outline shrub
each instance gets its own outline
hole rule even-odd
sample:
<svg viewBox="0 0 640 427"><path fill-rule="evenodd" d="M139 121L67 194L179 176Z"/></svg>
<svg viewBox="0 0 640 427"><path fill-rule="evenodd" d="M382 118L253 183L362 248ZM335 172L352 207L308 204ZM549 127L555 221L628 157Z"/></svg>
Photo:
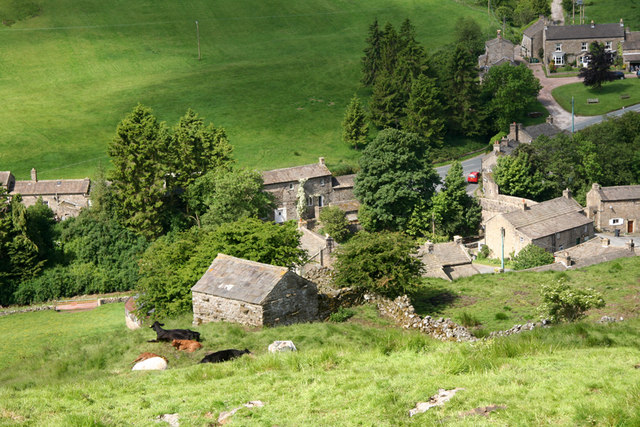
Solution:
<svg viewBox="0 0 640 427"><path fill-rule="evenodd" d="M478 259L485 259L489 257L490 251L488 246L483 244L477 256Z"/></svg>
<svg viewBox="0 0 640 427"><path fill-rule="evenodd" d="M420 260L414 256L416 249L415 241L403 233L385 231L378 233L370 233L362 231L352 237L349 241L337 249L336 254L334 282L337 286L354 287L377 293L392 298L405 294L409 294L417 290L421 280L422 264Z"/></svg>
<svg viewBox="0 0 640 427"><path fill-rule="evenodd" d="M530 243L523 249L522 249L514 259L514 263L513 265L514 269L519 270L531 268L552 263L554 262L554 256L543 249Z"/></svg>
<svg viewBox="0 0 640 427"><path fill-rule="evenodd" d="M499 312L495 314L495 320L508 320L509 318L509 317L506 313L502 312Z"/></svg>
<svg viewBox="0 0 640 427"><path fill-rule="evenodd" d="M475 327L480 325L481 323L478 318L466 312L462 312L459 317L459 320L462 325L466 327Z"/></svg>
<svg viewBox="0 0 640 427"><path fill-rule="evenodd" d="M552 322L557 323L564 321L572 322L585 316L585 312L591 308L601 308L605 306L605 302L600 293L591 288L579 289L574 288L569 285L563 280L558 280L548 284L542 284L541 291L542 302L538 309L542 317L548 319Z"/></svg>
<svg viewBox="0 0 640 427"><path fill-rule="evenodd" d="M335 312L330 314L329 319L332 322L338 323L343 322L354 316L355 312L354 310L342 307L338 307L340 308Z"/></svg>
<svg viewBox="0 0 640 427"><path fill-rule="evenodd" d="M349 235L349 222L346 218L345 213L338 206L330 206L321 210L319 218L325 233L329 234L334 240L340 243L344 242Z"/></svg>

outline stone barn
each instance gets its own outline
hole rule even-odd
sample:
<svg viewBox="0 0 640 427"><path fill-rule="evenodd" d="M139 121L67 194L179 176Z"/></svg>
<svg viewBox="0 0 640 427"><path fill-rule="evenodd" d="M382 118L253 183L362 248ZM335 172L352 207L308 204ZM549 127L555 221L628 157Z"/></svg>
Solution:
<svg viewBox="0 0 640 427"><path fill-rule="evenodd" d="M273 326L315 321L318 315L318 298L316 285L284 267L270 265L237 258L223 254L219 254L201 278L192 288L192 295L194 318L194 325L215 321L223 321L239 323L252 326Z"/></svg>

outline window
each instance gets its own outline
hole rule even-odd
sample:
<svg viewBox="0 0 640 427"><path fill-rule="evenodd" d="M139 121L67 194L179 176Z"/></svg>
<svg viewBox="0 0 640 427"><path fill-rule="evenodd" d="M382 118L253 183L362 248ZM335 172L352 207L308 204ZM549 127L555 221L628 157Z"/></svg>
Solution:
<svg viewBox="0 0 640 427"><path fill-rule="evenodd" d="M289 190L293 190L294 186L293 182L292 184L291 182L289 185Z"/></svg>
<svg viewBox="0 0 640 427"><path fill-rule="evenodd" d="M323 207L324 205L324 198L321 194L321 196L318 196L318 205L319 207Z"/></svg>
<svg viewBox="0 0 640 427"><path fill-rule="evenodd" d="M588 49L588 42L582 42L581 49L583 51L587 51Z"/></svg>
<svg viewBox="0 0 640 427"><path fill-rule="evenodd" d="M307 199L307 206L313 206L313 196L309 196Z"/></svg>
<svg viewBox="0 0 640 427"><path fill-rule="evenodd" d="M321 186L324 186L325 184L325 179L323 178L321 178L320 183Z"/></svg>
<svg viewBox="0 0 640 427"><path fill-rule="evenodd" d="M555 51L557 52L561 52L562 50L562 44L560 43L556 43L555 47Z"/></svg>
<svg viewBox="0 0 640 427"><path fill-rule="evenodd" d="M605 50L610 51L612 50L612 42L608 41L609 42L605 42Z"/></svg>
<svg viewBox="0 0 640 427"><path fill-rule="evenodd" d="M623 223L623 219L621 218L613 218L609 220L611 226L612 225L619 225Z"/></svg>
<svg viewBox="0 0 640 427"><path fill-rule="evenodd" d="M560 54L561 55L554 55L553 59L556 65L564 65L564 55Z"/></svg>

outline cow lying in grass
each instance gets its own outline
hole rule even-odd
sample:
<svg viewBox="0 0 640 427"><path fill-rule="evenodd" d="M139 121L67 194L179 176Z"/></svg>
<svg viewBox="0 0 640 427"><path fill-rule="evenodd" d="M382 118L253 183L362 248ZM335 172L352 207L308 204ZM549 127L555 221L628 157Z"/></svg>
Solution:
<svg viewBox="0 0 640 427"><path fill-rule="evenodd" d="M198 363L218 363L228 361L239 357L245 354L253 354L247 349L244 350L230 349L218 351L207 355Z"/></svg>
<svg viewBox="0 0 640 427"><path fill-rule="evenodd" d="M202 344L196 341L192 340L186 340L174 339L171 344L175 348L179 351L193 352L201 348Z"/></svg>
<svg viewBox="0 0 640 427"><path fill-rule="evenodd" d="M158 339L147 341L150 342L167 341L171 341L175 339L180 340L193 340L200 341L200 333L198 332L186 329L172 329L168 330L162 329L163 324L156 321L149 327L155 330Z"/></svg>

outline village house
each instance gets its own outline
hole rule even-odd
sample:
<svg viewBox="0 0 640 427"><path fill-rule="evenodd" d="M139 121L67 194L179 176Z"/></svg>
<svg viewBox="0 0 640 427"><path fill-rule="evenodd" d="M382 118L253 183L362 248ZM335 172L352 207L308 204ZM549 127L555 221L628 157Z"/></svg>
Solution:
<svg viewBox="0 0 640 427"><path fill-rule="evenodd" d="M596 236L596 237L573 247L555 252L554 257L556 263L560 263L567 268L581 268L617 259L640 255L640 248L636 248L632 240L628 241L622 246L612 246L609 238Z"/></svg>
<svg viewBox="0 0 640 427"><path fill-rule="evenodd" d="M291 219L295 220L300 219L297 212L300 184L303 183L304 196L306 204L303 219L317 219L322 208L328 206L338 206L344 211L350 221L357 221L357 212L359 205L353 194L354 179L355 175L349 175L334 177L325 164L324 158L320 157L318 163L281 169L272 170L263 172L264 190L274 196L276 203L276 208L273 214L274 221L280 223Z"/></svg>
<svg viewBox="0 0 640 427"><path fill-rule="evenodd" d="M480 74L483 75L492 67L505 63L509 63L512 65L516 65L514 50L515 46L512 42L502 37L501 30L498 30L496 38L489 40L485 42L485 54L478 56L478 66L480 70Z"/></svg>
<svg viewBox="0 0 640 427"><path fill-rule="evenodd" d="M578 25L552 25L544 26L542 33L544 56L543 60L546 66L552 61L558 66L569 64L586 67L587 63L585 55L589 50L590 44L594 42L604 43L606 49L610 51L616 51L619 44L623 44L625 40L625 28L621 18L620 23L604 24L596 24L592 20L590 24Z"/></svg>
<svg viewBox="0 0 640 427"><path fill-rule="evenodd" d="M82 208L89 205L90 182L89 178L81 179L49 180L38 180L37 176L37 172L34 167L31 171L31 180L16 180L12 173L8 171L0 172L0 185L6 188L10 196L14 196L18 194L22 197L22 203L27 207L35 204L39 198L42 198L44 204L51 208L57 218L61 220L71 217L77 216Z"/></svg>
<svg viewBox="0 0 640 427"><path fill-rule="evenodd" d="M624 233L638 233L640 229L638 222L640 219L640 185L601 187L598 183L593 183L591 190L586 194L586 211L589 218L593 219L596 229L600 231Z"/></svg>
<svg viewBox="0 0 640 427"><path fill-rule="evenodd" d="M640 30L635 32L627 32L625 36L625 40L623 44L623 62L627 67L627 69L633 72L637 72L640 68Z"/></svg>
<svg viewBox="0 0 640 427"><path fill-rule="evenodd" d="M498 214L487 220L485 226L485 242L495 257L501 253L502 241L504 241L504 256L517 255L527 244L533 244L542 248L551 253L574 246L593 237L594 233L593 221L585 216L582 207L572 198L569 190L564 190L563 196L530 206L523 200L520 209L505 213Z"/></svg>
<svg viewBox="0 0 640 427"><path fill-rule="evenodd" d="M316 284L301 277L286 267L275 266L237 258L219 253L201 279L191 288L194 318L194 325L217 321L233 322L251 326L276 326L317 320L318 312L318 298Z"/></svg>
<svg viewBox="0 0 640 427"><path fill-rule="evenodd" d="M542 33L546 24L546 19L541 15L540 18L533 24L524 30L521 45L521 54L523 58L535 58L542 59L540 54L543 49L543 42Z"/></svg>
<svg viewBox="0 0 640 427"><path fill-rule="evenodd" d="M418 249L417 257L422 261L424 268L423 277L433 277L440 278L451 281L463 277L479 274L478 270L472 263L472 259L464 245L460 236L454 236L454 241L434 244L428 241Z"/></svg>

